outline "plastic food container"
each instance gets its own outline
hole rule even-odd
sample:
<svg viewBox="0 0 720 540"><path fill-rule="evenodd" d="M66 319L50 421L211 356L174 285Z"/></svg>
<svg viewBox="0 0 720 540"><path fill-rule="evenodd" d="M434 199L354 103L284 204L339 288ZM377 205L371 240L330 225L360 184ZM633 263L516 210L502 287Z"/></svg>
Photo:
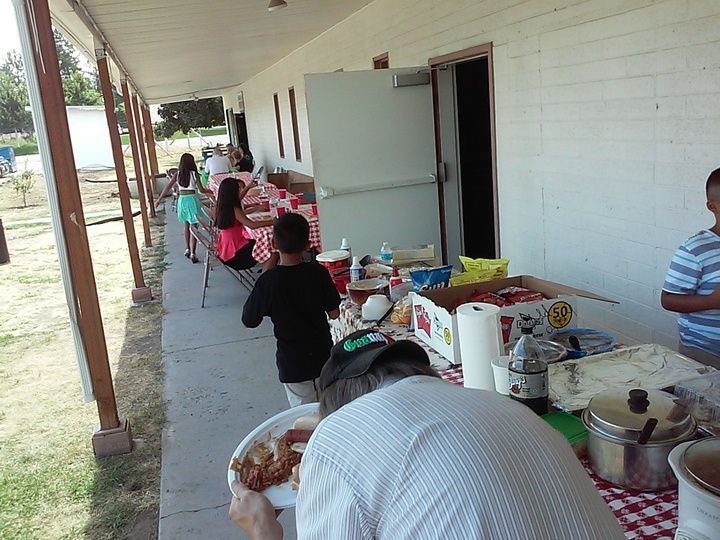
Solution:
<svg viewBox="0 0 720 540"><path fill-rule="evenodd" d="M604 353L613 350L616 344L615 338L611 335L607 333L596 329L588 328L568 328L556 332L549 336L549 339L562 345L567 349L567 359L574 359L596 354Z"/></svg>
<svg viewBox="0 0 720 540"><path fill-rule="evenodd" d="M541 417L552 427L563 435L568 441L578 457L583 457L587 452L588 432L580 418L565 412L550 412Z"/></svg>
<svg viewBox="0 0 720 540"><path fill-rule="evenodd" d="M372 279L366 279L352 282L347 285L347 292L352 302L361 307L371 295L387 294L389 284L387 280L380 278L374 278Z"/></svg>
<svg viewBox="0 0 720 540"><path fill-rule="evenodd" d="M349 268L350 264L350 252L343 250L334 250L330 251L327 251L320 254L316 257L316 261L323 266L330 272L337 269Z"/></svg>

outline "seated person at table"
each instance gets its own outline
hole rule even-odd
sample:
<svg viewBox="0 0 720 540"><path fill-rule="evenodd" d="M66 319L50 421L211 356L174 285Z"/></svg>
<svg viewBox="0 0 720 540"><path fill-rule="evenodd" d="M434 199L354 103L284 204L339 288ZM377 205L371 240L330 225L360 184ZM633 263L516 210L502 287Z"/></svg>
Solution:
<svg viewBox="0 0 720 540"><path fill-rule="evenodd" d="M252 171L254 168L254 158L252 154L249 149L248 145L242 142L237 146L242 153L242 160L245 161L250 168L249 170Z"/></svg>
<svg viewBox="0 0 720 540"><path fill-rule="evenodd" d="M716 169L709 176L706 183L706 207L714 215L715 223L713 227L699 232L685 241L674 254L667 273L661 297L662 306L667 310L681 313L678 322L680 341L679 352L702 363L715 367L720 369L720 169Z"/></svg>
<svg viewBox="0 0 720 540"><path fill-rule="evenodd" d="M218 147L214 147L212 156L206 159L205 164L205 171L211 176L216 174L229 173L231 168L230 160L222 154L222 149Z"/></svg>
<svg viewBox="0 0 720 540"><path fill-rule="evenodd" d="M309 223L300 214L290 213L282 216L275 222L273 245L280 253L279 264L261 275L243 309L242 320L246 327L254 328L260 325L266 316L271 318L277 343L276 359L280 382L284 385L290 407L318 401L317 379L323 366L329 357L332 341L327 317L335 318L339 316L340 296L327 270L317 262L303 262L303 253L309 249Z"/></svg>
<svg viewBox="0 0 720 540"><path fill-rule="evenodd" d="M217 242L217 250L218 258L226 265L236 270L244 270L254 267L257 263L253 257L252 252L255 242L249 235L246 228L253 229L274 225L272 220L254 221L248 218L242 207L241 200L254 184L250 183L244 187L236 178L228 177L221 182L218 192L216 213L215 211L216 224L220 231Z"/></svg>
<svg viewBox="0 0 720 540"><path fill-rule="evenodd" d="M624 540L623 531L564 437L523 405L493 392L465 388L439 379L422 347L410 341L396 341L372 329L353 333L335 346L319 378L321 421L310 439L299 468L299 488L296 504L297 539L401 540L535 539L540 540ZM269 500L235 481L229 517L254 540L282 539L283 531Z"/></svg>

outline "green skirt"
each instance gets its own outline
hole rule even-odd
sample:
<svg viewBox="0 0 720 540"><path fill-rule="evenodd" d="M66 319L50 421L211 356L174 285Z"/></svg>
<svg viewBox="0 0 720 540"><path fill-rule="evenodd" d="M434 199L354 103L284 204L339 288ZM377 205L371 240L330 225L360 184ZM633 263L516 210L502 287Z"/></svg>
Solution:
<svg viewBox="0 0 720 540"><path fill-rule="evenodd" d="M197 224L199 223L199 218L209 221L209 219L205 213L197 195L193 194L179 194L176 208L179 221L184 223Z"/></svg>

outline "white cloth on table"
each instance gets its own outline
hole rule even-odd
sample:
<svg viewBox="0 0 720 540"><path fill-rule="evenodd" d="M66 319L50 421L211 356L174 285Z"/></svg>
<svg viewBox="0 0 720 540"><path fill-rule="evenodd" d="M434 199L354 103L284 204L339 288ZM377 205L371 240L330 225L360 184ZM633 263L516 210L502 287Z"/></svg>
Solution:
<svg viewBox="0 0 720 540"><path fill-rule="evenodd" d="M348 404L326 418L315 431L302 460L300 485L296 509L298 539L469 539L483 538L612 540L625 538L621 528L564 438L523 405L488 391L466 389L433 377L414 376L368 394Z"/></svg>

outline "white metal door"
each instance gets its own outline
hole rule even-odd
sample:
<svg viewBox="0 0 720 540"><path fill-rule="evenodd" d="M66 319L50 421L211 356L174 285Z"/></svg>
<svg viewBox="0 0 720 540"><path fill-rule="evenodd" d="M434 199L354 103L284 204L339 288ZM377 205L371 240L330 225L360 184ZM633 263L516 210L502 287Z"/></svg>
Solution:
<svg viewBox="0 0 720 540"><path fill-rule="evenodd" d="M458 150L457 115L457 106L455 98L455 68L453 64L437 72L438 82L438 101L440 125L441 154L444 167L444 180L443 184L447 257L447 262L459 268L459 255L464 254L464 235L461 196L461 174Z"/></svg>
<svg viewBox="0 0 720 540"><path fill-rule="evenodd" d="M322 241L324 250L337 249L343 236L349 238L355 255L377 254L384 240L395 246L413 246L425 243L434 243L436 256L440 254L440 236L431 87L429 83L394 88L393 75L415 74L417 69L370 70L305 75L307 110L315 183L317 188Z"/></svg>

